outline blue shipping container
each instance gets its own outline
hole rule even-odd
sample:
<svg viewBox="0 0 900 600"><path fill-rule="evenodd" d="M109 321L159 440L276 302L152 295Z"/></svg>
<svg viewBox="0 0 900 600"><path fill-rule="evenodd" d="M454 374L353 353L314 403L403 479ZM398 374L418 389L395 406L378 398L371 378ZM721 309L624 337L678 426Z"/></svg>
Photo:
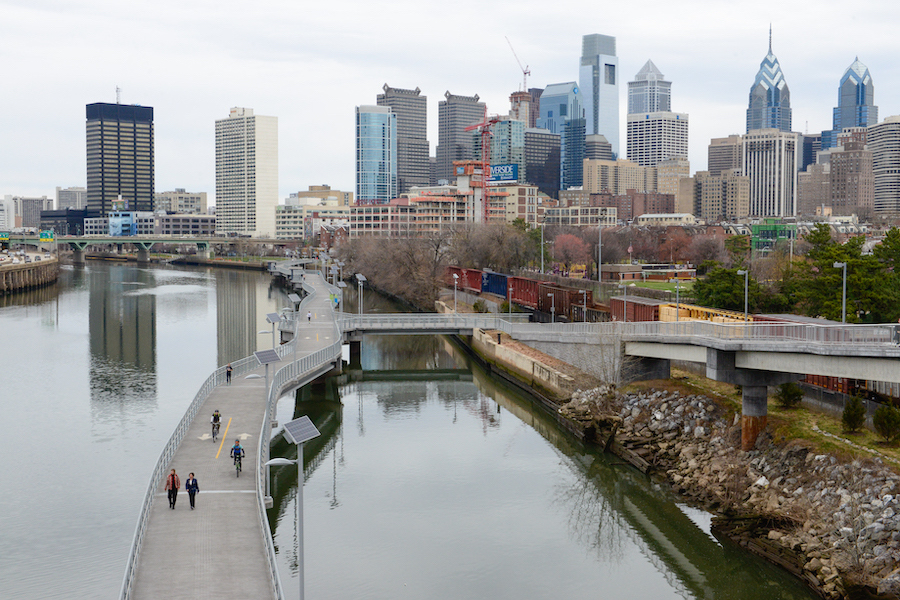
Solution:
<svg viewBox="0 0 900 600"><path fill-rule="evenodd" d="M482 272L482 292L485 292L497 295L506 299L508 294L507 275L493 272Z"/></svg>

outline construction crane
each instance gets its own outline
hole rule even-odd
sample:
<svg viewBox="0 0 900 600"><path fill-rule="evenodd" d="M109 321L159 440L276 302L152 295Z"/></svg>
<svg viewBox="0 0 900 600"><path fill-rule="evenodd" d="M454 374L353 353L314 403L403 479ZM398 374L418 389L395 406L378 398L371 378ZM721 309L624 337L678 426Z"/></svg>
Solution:
<svg viewBox="0 0 900 600"><path fill-rule="evenodd" d="M483 222L488 223L489 214L488 191L488 183L490 178L491 160L490 162L492 130L493 125L502 120L496 115L488 117L486 104L485 106L483 120L465 128L464 131L478 131L481 137L481 170L483 213Z"/></svg>
<svg viewBox="0 0 900 600"><path fill-rule="evenodd" d="M506 41L507 41L512 52L523 74L523 85L522 92L528 92L527 83L527 76L532 74L527 65L523 67L521 62L518 57L507 36L505 36Z"/></svg>

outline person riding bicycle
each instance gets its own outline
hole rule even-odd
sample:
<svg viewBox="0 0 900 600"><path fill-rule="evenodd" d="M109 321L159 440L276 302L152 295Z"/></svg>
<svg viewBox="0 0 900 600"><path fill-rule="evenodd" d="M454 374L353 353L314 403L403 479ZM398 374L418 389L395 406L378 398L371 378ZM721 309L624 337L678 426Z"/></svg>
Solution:
<svg viewBox="0 0 900 600"><path fill-rule="evenodd" d="M230 449L230 454L234 460L235 464L239 460L244 457L245 453L240 443L240 440L235 439L234 446Z"/></svg>
<svg viewBox="0 0 900 600"><path fill-rule="evenodd" d="M213 434L213 438L214 440L219 429L221 421L221 417L220 413L217 408L212 415L211 419Z"/></svg>

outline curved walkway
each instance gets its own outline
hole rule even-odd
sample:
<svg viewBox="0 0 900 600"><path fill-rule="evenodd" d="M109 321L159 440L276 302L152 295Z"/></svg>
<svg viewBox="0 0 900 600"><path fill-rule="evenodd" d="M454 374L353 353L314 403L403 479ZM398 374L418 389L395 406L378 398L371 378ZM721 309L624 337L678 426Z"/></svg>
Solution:
<svg viewBox="0 0 900 600"><path fill-rule="evenodd" d="M265 388L265 369L252 360L244 369L237 369L231 385L224 385L224 376L194 411L195 416L188 424L169 461L161 459L153 492L145 509L148 514L144 528L140 524L133 552L135 568L131 582L127 574L121 597L139 599L280 598L277 572L267 557L271 555L271 539L267 524L260 516L260 449L268 454L268 440L260 441L259 436L271 430L263 426L270 412L267 404L281 395L278 389L267 395ZM323 365L307 368L311 362L300 360L335 344L336 330L328 286L319 276L306 276L306 287L318 292L304 302L298 317L295 355L291 346L279 348L283 361L269 366L269 380L275 388L287 388ZM175 468L182 482L174 511L170 510L164 489L166 473ZM241 475L236 477L229 450L235 439L240 439L246 454ZM195 510L191 510L188 496L182 487L189 472L195 472L200 489ZM218 408L223 416L219 442L211 441L209 417ZM296 355L297 362L288 370L298 375L275 379L275 372L289 364ZM312 321L307 323L307 310L313 313Z"/></svg>

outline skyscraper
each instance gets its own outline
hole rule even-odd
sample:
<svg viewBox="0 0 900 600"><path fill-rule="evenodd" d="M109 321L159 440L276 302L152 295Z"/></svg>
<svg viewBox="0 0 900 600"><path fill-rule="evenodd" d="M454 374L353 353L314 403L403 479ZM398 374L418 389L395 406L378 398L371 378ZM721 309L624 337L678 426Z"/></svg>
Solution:
<svg viewBox="0 0 900 600"><path fill-rule="evenodd" d="M386 106L358 106L356 110L356 192L357 202L361 204L386 203L398 196L397 125L397 115L393 113L391 108Z"/></svg>
<svg viewBox="0 0 900 600"><path fill-rule="evenodd" d="M538 186L539 191L552 198L557 198L560 190L560 136L544 129L530 128L525 130L525 157L527 181L532 184Z"/></svg>
<svg viewBox="0 0 900 600"><path fill-rule="evenodd" d="M791 120L790 93L778 60L772 52L772 38L770 27L769 46L768 53L761 63L749 96L749 106L747 112L747 132L754 130L771 128L786 132L791 132Z"/></svg>
<svg viewBox="0 0 900 600"><path fill-rule="evenodd" d="M718 176L725 171L729 170L742 169L742 139L740 135L734 134L726 138L712 138L708 148L708 169L711 176Z"/></svg>
<svg viewBox="0 0 900 600"><path fill-rule="evenodd" d="M742 174L750 179L749 215L761 217L779 217L796 216L797 198L797 134L771 129L749 131L742 139Z"/></svg>
<svg viewBox="0 0 900 600"><path fill-rule="evenodd" d="M652 61L648 61L636 75L634 81L628 82L628 114L660 112L666 112L671 111L671 82L664 80L664 76Z"/></svg>
<svg viewBox="0 0 900 600"><path fill-rule="evenodd" d="M540 115L537 124L539 128L561 135L560 152L560 189L565 190L573 186L582 186L582 181L586 120L583 116L582 95L575 81L547 86L541 96Z"/></svg>
<svg viewBox="0 0 900 600"><path fill-rule="evenodd" d="M427 96L421 95L420 89L410 90L390 87L384 83L382 94L377 95L377 105L390 107L392 113L396 115L397 127L397 166L398 194L406 193L412 186L426 186L430 184L429 145L427 139Z"/></svg>
<svg viewBox="0 0 900 600"><path fill-rule="evenodd" d="M154 192L154 143L153 108L134 105L95 103L86 106L87 192L87 208L89 217L105 217L113 208L113 202L120 198L127 203L127 209L134 211L152 211Z"/></svg>
<svg viewBox="0 0 900 600"><path fill-rule="evenodd" d="M518 183L525 183L527 179L527 166L525 160L525 137L526 123L522 120L507 118L495 124L492 129L490 156L491 165L512 164L517 165L518 173ZM481 134L477 131L472 131L475 160L481 160Z"/></svg>
<svg viewBox="0 0 900 600"><path fill-rule="evenodd" d="M882 122L869 127L867 134L868 147L872 152L874 176L874 212L878 215L895 215L900 214L900 116L892 116L887 118Z"/></svg>
<svg viewBox="0 0 900 600"><path fill-rule="evenodd" d="M847 68L841 79L839 87L839 101L833 112L833 129L829 131L823 131L821 149L825 150L837 145L837 137L846 127L868 127L877 124L878 109L874 104L874 85L868 69L858 58Z"/></svg>
<svg viewBox="0 0 900 600"><path fill-rule="evenodd" d="M438 111L439 129L438 133L439 137L436 152L437 161L436 176L438 180L450 180L454 178L453 161L464 160L471 160L473 156L472 135L465 131L466 127L480 121L484 117L485 105L479 102L479 98L477 94L471 97L454 95L447 91L445 95L445 100L439 102Z"/></svg>
<svg viewBox="0 0 900 600"><path fill-rule="evenodd" d="M216 171L216 233L225 234L232 233L257 237L275 237L275 214L278 201L278 130L277 117L265 116L256 116L251 108L231 108L228 118L215 121Z"/></svg>
<svg viewBox="0 0 900 600"><path fill-rule="evenodd" d="M618 59L616 55L616 38L612 36L592 34L583 36L579 75L579 81L584 97L583 103L586 135L603 134L612 146L613 151L618 157L619 149L619 106Z"/></svg>

